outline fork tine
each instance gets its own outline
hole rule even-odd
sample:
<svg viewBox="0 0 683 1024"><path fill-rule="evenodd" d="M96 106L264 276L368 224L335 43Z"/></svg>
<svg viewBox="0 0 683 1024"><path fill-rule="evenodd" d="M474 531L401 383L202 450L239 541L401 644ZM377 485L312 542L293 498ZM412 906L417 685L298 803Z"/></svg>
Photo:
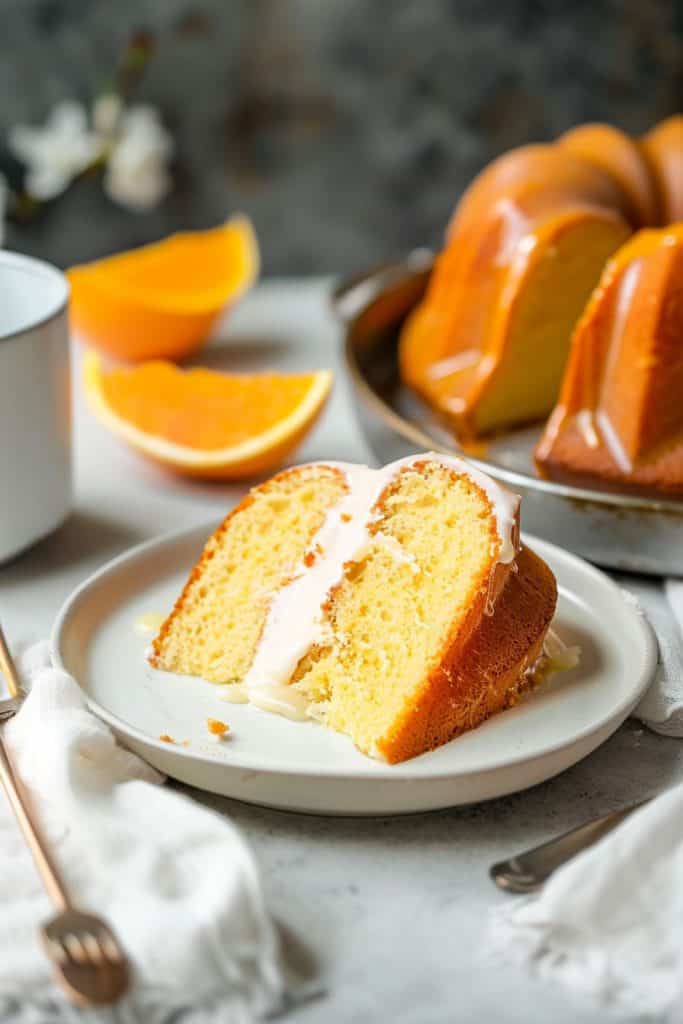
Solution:
<svg viewBox="0 0 683 1024"><path fill-rule="evenodd" d="M98 933L108 933L107 924L94 914L81 911L73 905L67 888L39 828L33 818L32 808L26 800L10 757L0 734L0 783L6 794L47 891L58 913L41 926L40 933L58 981L71 1001L78 1006L110 1005L122 996L129 985L128 963L113 934L103 947L98 940ZM13 699L0 701L0 721L4 720L18 709L25 695L23 691L0 624L0 672L4 675Z"/></svg>
<svg viewBox="0 0 683 1024"><path fill-rule="evenodd" d="M68 958L68 954L62 943L51 937L47 937L44 939L50 957L58 963L63 964Z"/></svg>
<svg viewBox="0 0 683 1024"><path fill-rule="evenodd" d="M105 960L104 953L98 940L94 934L88 932L82 935L81 940L92 963L97 966L101 966Z"/></svg>
<svg viewBox="0 0 683 1024"><path fill-rule="evenodd" d="M71 999L78 1005L106 1005L115 1002L127 989L129 982L129 971L127 958L116 937L103 920L94 915L71 908L58 915L43 926L42 933L58 979Z"/></svg>
<svg viewBox="0 0 683 1024"><path fill-rule="evenodd" d="M105 931L100 931L97 937L101 948L106 958L115 963L120 963L123 959L122 952L118 945L111 935Z"/></svg>
<svg viewBox="0 0 683 1024"><path fill-rule="evenodd" d="M87 951L78 935L73 933L69 933L64 936L62 942L71 958L82 964L88 961L88 956Z"/></svg>

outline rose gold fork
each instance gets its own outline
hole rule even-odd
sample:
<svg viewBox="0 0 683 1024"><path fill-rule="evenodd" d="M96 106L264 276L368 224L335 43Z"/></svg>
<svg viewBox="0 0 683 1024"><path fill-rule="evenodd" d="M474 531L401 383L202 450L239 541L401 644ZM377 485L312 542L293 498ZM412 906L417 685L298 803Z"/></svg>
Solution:
<svg viewBox="0 0 683 1024"><path fill-rule="evenodd" d="M64 883L35 822L0 734L0 780L31 852L48 894L57 910L57 915L42 926L41 936L58 981L69 998L80 1007L114 1003L128 988L128 966L124 952L111 930L100 917L77 910L71 902ZM11 696L10 700L0 701L0 721L6 721L17 713L25 697L0 624L0 670L4 674Z"/></svg>

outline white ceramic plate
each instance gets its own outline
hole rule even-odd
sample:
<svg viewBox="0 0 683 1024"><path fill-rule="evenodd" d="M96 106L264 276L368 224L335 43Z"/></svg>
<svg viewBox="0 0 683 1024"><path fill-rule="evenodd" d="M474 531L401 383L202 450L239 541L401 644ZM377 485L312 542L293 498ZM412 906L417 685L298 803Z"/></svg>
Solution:
<svg viewBox="0 0 683 1024"><path fill-rule="evenodd" d="M93 711L111 725L122 742L164 773L196 787L254 803L292 810L329 814L394 814L421 811L478 801L518 791L552 777L585 756L610 736L629 714L649 684L656 661L656 643L649 627L611 579L578 558L538 539L527 540L557 575L560 594L555 627L566 642L582 646L581 666L557 677L516 706L439 749L394 767L376 762L358 753L349 740L314 723L296 723L247 705L227 704L219 699L217 687L199 680L155 671L146 663L145 652L150 640L135 633L135 622L145 613L167 613L212 527L204 526L143 544L105 566L74 593L59 614L52 636L53 658L77 678ZM209 740L206 717L220 718L231 725L231 738L217 745ZM175 737L177 745L158 740L161 733Z"/></svg>

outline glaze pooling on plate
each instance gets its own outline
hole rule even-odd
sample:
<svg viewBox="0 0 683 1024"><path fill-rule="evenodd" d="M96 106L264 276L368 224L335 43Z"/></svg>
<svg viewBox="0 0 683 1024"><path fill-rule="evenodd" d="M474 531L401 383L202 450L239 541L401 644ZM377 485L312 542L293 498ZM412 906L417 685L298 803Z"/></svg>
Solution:
<svg viewBox="0 0 683 1024"><path fill-rule="evenodd" d="M134 631L140 635L149 635L158 633L161 626L166 617L166 614L155 612L147 612L137 616L134 622Z"/></svg>

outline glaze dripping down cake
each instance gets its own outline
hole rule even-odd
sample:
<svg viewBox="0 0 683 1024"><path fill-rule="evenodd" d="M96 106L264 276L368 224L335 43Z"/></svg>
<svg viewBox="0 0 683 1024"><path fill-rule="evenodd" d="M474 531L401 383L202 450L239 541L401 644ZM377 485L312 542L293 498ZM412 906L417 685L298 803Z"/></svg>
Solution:
<svg viewBox="0 0 683 1024"><path fill-rule="evenodd" d="M549 567L519 541L519 498L458 458L425 453L378 469L338 463L318 463L286 470L250 492L213 534L174 608L154 642L151 660L155 667L224 684L257 705L274 710L292 707L349 736L361 751L393 764L437 747L515 701L537 667L556 602L556 584Z"/></svg>
<svg viewBox="0 0 683 1024"><path fill-rule="evenodd" d="M683 220L683 116L676 115L660 123L639 140L607 124L581 124L551 144L528 145L502 154L479 174L458 203L423 298L404 324L398 353L403 379L446 419L458 437L468 441L545 418L557 402L574 327L594 301L593 293L610 258L621 261L631 238L639 229L670 227ZM654 368L665 383L670 360L680 358L683 330L679 316L676 333L669 329L669 341L634 359L631 372L637 377L646 358L660 360ZM648 294L638 288L628 300L635 318L648 319Z"/></svg>
<svg viewBox="0 0 683 1024"><path fill-rule="evenodd" d="M600 281L574 333L558 403L547 424L536 453L537 466L542 476L565 482L683 498L683 223L658 230L642 229L608 262Z"/></svg>

